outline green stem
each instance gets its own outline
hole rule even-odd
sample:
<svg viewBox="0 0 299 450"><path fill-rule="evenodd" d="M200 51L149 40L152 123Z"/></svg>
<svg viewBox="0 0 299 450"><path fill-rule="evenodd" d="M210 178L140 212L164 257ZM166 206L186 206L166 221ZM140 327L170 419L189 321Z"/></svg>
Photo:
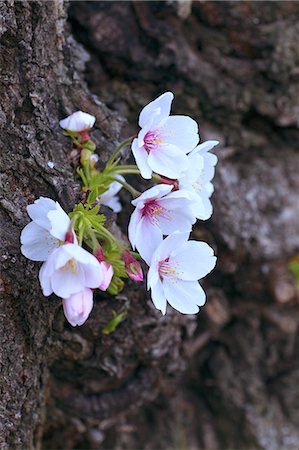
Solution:
<svg viewBox="0 0 299 450"><path fill-rule="evenodd" d="M112 165L116 157L122 148L127 145L132 141L133 137L133 136L123 141L115 150L112 154L107 163L106 167Z"/></svg>
<svg viewBox="0 0 299 450"><path fill-rule="evenodd" d="M101 238L103 238L107 240L112 247L116 244L116 245L119 249L120 247L119 243L115 238L105 227L101 226L100 231L97 232Z"/></svg>
<svg viewBox="0 0 299 450"><path fill-rule="evenodd" d="M96 235L94 231L93 230L89 224L87 227L88 228L88 232L92 241L93 247L94 250L98 248L96 247L99 247L99 243L96 237Z"/></svg>
<svg viewBox="0 0 299 450"><path fill-rule="evenodd" d="M133 197L134 198L138 197L141 193L138 191L132 186L128 183L116 177L111 177L111 181L112 180L121 184L126 190L130 192Z"/></svg>

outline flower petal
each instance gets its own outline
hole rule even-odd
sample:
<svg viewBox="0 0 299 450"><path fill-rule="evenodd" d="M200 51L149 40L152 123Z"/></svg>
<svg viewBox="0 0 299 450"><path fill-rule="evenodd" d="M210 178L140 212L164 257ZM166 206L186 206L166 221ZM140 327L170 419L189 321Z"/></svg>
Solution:
<svg viewBox="0 0 299 450"><path fill-rule="evenodd" d="M81 291L86 288L84 272L81 265L77 263L76 265L76 269L74 270L62 268L54 272L51 278L51 285L55 294L60 297L67 298L71 295L77 293Z"/></svg>
<svg viewBox="0 0 299 450"><path fill-rule="evenodd" d="M59 122L60 127L64 129L76 132L79 132L87 130L93 127L94 124L96 119L95 117L87 113L81 111L77 111Z"/></svg>
<svg viewBox="0 0 299 450"><path fill-rule="evenodd" d="M68 216L65 212L61 207L57 201L55 205L55 210L52 210L48 212L47 216L50 222L51 226L50 231L51 235L60 240L63 242L65 239L66 232L67 232L70 224L70 220Z"/></svg>
<svg viewBox="0 0 299 450"><path fill-rule="evenodd" d="M51 225L47 215L51 210L55 210L56 206L55 202L51 199L43 197L38 198L33 204L27 206L27 212L30 218L38 225L46 229L50 229Z"/></svg>
<svg viewBox="0 0 299 450"><path fill-rule="evenodd" d="M161 175L163 175L169 178L176 179L182 177L184 173L187 169L189 165L188 157L180 150L175 146L170 144L168 145L160 145L158 149L150 152L148 159L148 164L153 171Z"/></svg>
<svg viewBox="0 0 299 450"><path fill-rule="evenodd" d="M153 120L154 124L158 124L160 121L169 116L172 102L174 96L172 92L166 92L144 107L141 112L139 118L139 125L142 129L150 120Z"/></svg>
<svg viewBox="0 0 299 450"><path fill-rule="evenodd" d="M146 179L150 179L152 175L152 170L149 165L148 162L148 155L144 147L139 147L137 138L136 137L133 141L132 146L131 148L137 165L140 171L142 177Z"/></svg>
<svg viewBox="0 0 299 450"><path fill-rule="evenodd" d="M191 155L197 154L198 153L202 155L210 150L214 147L219 144L219 141L215 140L209 140L207 141L202 143L195 148L194 149L190 154ZM215 165L217 163L217 159L216 155L213 155L215 158L212 159L215 161Z"/></svg>
<svg viewBox="0 0 299 450"><path fill-rule="evenodd" d="M133 251L136 247L136 242L137 228L138 224L141 219L141 212L139 209L135 209L132 214L130 220L128 227L128 237L133 249Z"/></svg>
<svg viewBox="0 0 299 450"><path fill-rule="evenodd" d="M190 232L177 232L173 233L163 240L160 244L156 249L152 257L152 259L151 266L153 261L160 261L164 260L170 256L172 252L174 252L176 248L182 247L181 246L185 243L186 243L189 237Z"/></svg>
<svg viewBox="0 0 299 450"><path fill-rule="evenodd" d="M164 216L159 217L159 225L163 235L168 235L174 233L175 231L186 232L191 232L192 228L192 224L194 224L196 220L195 216L192 211L187 207L185 208L181 208L173 210L169 210L169 217L162 217Z"/></svg>
<svg viewBox="0 0 299 450"><path fill-rule="evenodd" d="M163 124L161 128L162 135L166 142L174 145L184 152L184 153L188 153L195 148L199 141L198 128L198 124L192 118L188 116L179 115L175 115L169 117Z"/></svg>
<svg viewBox="0 0 299 450"><path fill-rule="evenodd" d="M205 276L215 267L216 261L213 250L209 245L204 242L192 241L188 241L182 246L176 248L171 255L170 260L178 268L177 270L179 274L178 277L183 280L194 281L202 278Z"/></svg>
<svg viewBox="0 0 299 450"><path fill-rule="evenodd" d="M51 284L51 279L48 275L46 268L46 263L43 263L41 267L39 273L39 279L43 293L44 296L48 296L52 294L53 292L53 290Z"/></svg>
<svg viewBox="0 0 299 450"><path fill-rule="evenodd" d="M160 229L157 225L152 224L146 217L142 217L137 225L136 229L135 244L138 251L145 262L149 265L153 254L156 249L162 241L163 239L162 233Z"/></svg>
<svg viewBox="0 0 299 450"><path fill-rule="evenodd" d="M82 268L84 272L85 276L85 286L91 288L96 288L100 286L104 279L103 269L101 264L96 260L97 261L97 265L89 264L88 265L82 264Z"/></svg>
<svg viewBox="0 0 299 450"><path fill-rule="evenodd" d="M59 240L50 235L49 231L46 229L41 227L34 222L31 222L25 226L21 233L21 243L23 244L21 247L21 251L24 256L34 261L45 261L49 256L59 245Z"/></svg>
<svg viewBox="0 0 299 450"><path fill-rule="evenodd" d="M151 288L151 297L155 307L161 311L164 316L165 316L167 303L162 284L162 283L159 278L157 282Z"/></svg>
<svg viewBox="0 0 299 450"><path fill-rule="evenodd" d="M197 281L177 281L174 283L168 280L163 280L163 288L165 296L170 305L175 309L180 312L184 314L196 314L199 310L198 306L202 306L205 303L206 297L205 293L200 285Z"/></svg>
<svg viewBox="0 0 299 450"><path fill-rule="evenodd" d="M78 293L72 295L68 298L63 300L63 307L65 316L70 324L73 326L81 326L88 318L91 311L93 307L93 294L91 290L86 288L82 291Z"/></svg>
<svg viewBox="0 0 299 450"><path fill-rule="evenodd" d="M143 192L141 195L131 202L134 206L137 206L141 201L144 205L144 201L147 200L158 199L165 196L166 194L170 193L173 187L172 185L160 184L152 187Z"/></svg>

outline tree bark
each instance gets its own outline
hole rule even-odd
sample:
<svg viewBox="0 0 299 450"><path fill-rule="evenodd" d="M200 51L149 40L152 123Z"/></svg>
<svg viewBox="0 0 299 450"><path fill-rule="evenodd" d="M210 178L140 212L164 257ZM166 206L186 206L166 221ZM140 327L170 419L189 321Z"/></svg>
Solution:
<svg viewBox="0 0 299 450"><path fill-rule="evenodd" d="M299 250L298 195L298 124L299 7L297 2L75 2L70 5L58 1L2 2L0 6L0 37L1 97L0 122L2 143L1 236L1 269L0 358L0 448L64 448L191 449L258 448L270 450L299 448L298 383L298 301L293 280L287 268L288 261ZM57 199L68 212L80 198L80 188L74 172L73 156L70 144L60 131L57 121L79 108L97 117L95 138L102 166L120 138L136 133L136 115L143 105L167 89L175 92L174 113L190 115L200 122L202 140L219 138L218 163L213 200L214 214L211 221L197 224L194 234L198 239L207 240L218 252L217 270L203 282L208 295L207 303L198 316L184 316L171 310L164 318L154 308L144 287L128 283L123 293L115 298L103 294L97 296L92 316L83 327L74 329L65 322L59 298L43 298L38 283L38 265L20 256L19 232L28 221L26 206L41 195ZM128 312L126 320L109 336L102 335L102 328L112 317L112 310ZM117 220L124 234L130 212L129 197L122 193L124 210ZM115 215L110 215L110 225L118 234Z"/></svg>

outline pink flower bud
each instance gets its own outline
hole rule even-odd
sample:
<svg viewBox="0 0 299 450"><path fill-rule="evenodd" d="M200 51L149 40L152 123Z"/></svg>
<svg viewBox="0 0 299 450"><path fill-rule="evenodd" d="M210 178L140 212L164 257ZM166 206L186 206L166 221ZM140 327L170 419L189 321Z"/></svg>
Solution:
<svg viewBox="0 0 299 450"><path fill-rule="evenodd" d="M131 279L136 282L143 281L143 274L141 266L139 262L133 257L129 251L125 251L123 254L124 264L125 262L125 268L126 272L130 279Z"/></svg>
<svg viewBox="0 0 299 450"><path fill-rule="evenodd" d="M83 142L91 140L90 139L90 137L87 130L86 130L79 132L80 136L80 137Z"/></svg>
<svg viewBox="0 0 299 450"><path fill-rule="evenodd" d="M73 294L68 298L63 300L63 307L65 316L69 323L73 326L79 326L83 325L88 318L93 306L93 294L91 289L85 288L84 290L77 293Z"/></svg>
<svg viewBox="0 0 299 450"><path fill-rule="evenodd" d="M103 291L107 290L109 286L114 273L112 265L105 259L102 248L100 246L94 251L94 255L100 263L101 267L102 267L103 279L98 288Z"/></svg>

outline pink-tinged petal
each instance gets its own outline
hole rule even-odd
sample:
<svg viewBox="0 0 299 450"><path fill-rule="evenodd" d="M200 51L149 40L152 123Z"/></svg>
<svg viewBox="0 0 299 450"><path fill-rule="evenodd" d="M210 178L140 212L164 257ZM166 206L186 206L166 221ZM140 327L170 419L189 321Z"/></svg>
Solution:
<svg viewBox="0 0 299 450"><path fill-rule="evenodd" d="M162 241L163 237L162 233L160 229L157 225L153 225L146 217L142 217L138 224L136 228L135 244L138 251L145 262L149 265L153 254L156 249Z"/></svg>
<svg viewBox="0 0 299 450"><path fill-rule="evenodd" d="M61 207L57 201L56 204L56 209L54 210L49 211L47 215L51 225L50 231L51 235L60 240L63 242L65 240L65 236L68 230L70 224L70 220L68 216L65 212Z"/></svg>
<svg viewBox="0 0 299 450"><path fill-rule="evenodd" d="M144 205L144 201L146 200L159 199L170 193L173 187L172 185L161 184L157 185L156 185L145 191L137 198L131 202L134 206L136 206L142 202Z"/></svg>
<svg viewBox="0 0 299 450"><path fill-rule="evenodd" d="M72 131L77 132L81 132L89 129L92 128L95 122L96 118L93 116L87 113L81 111L77 111L59 122L61 128Z"/></svg>
<svg viewBox="0 0 299 450"><path fill-rule="evenodd" d="M204 242L192 241L188 241L183 245L175 249L171 255L170 262L177 268L178 278L183 280L194 281L202 278L208 274L215 266L216 260L213 249L209 245Z"/></svg>
<svg viewBox="0 0 299 450"><path fill-rule="evenodd" d="M184 173L187 169L189 165L188 157L180 150L176 146L168 144L170 145L160 145L158 149L149 153L148 160L148 164L153 171L161 175L174 179L182 177Z"/></svg>
<svg viewBox="0 0 299 450"><path fill-rule="evenodd" d="M199 154L203 155L214 147L219 144L219 141L215 140L210 140L205 142L204 142L197 146L190 154L190 155ZM212 155L216 157L213 160L215 161L215 165L217 163L217 159L216 155Z"/></svg>
<svg viewBox="0 0 299 450"><path fill-rule="evenodd" d="M139 118L139 125L142 129L151 119L156 124L165 118L169 116L172 102L174 96L172 92L166 92L144 107L141 112Z"/></svg>
<svg viewBox="0 0 299 450"><path fill-rule="evenodd" d="M110 284L113 276L114 272L112 265L108 262L107 261L103 261L99 264L101 264L103 274L103 278L102 281L98 287L100 290L105 291L106 291Z"/></svg>
<svg viewBox="0 0 299 450"><path fill-rule="evenodd" d="M125 270L129 278L134 281L137 282L143 281L144 275L143 277L143 272L140 264L132 255L129 251L128 252L127 250L123 252L123 258L125 266Z"/></svg>
<svg viewBox="0 0 299 450"><path fill-rule="evenodd" d="M164 316L166 312L166 310L167 303L166 299L162 285L162 283L159 278L156 283L151 287L151 297L154 304L157 309L161 311Z"/></svg>
<svg viewBox="0 0 299 450"><path fill-rule="evenodd" d="M51 278L51 285L55 294L60 297L64 298L68 298L71 294L77 293L83 290L86 286L84 272L81 265L74 261L69 263L69 264L54 272Z"/></svg>
<svg viewBox="0 0 299 450"><path fill-rule="evenodd" d="M156 249L153 255L153 261L160 261L164 260L169 257L174 252L176 248L180 248L182 245L186 243L189 237L190 232L175 232L166 238L165 238Z"/></svg>
<svg viewBox="0 0 299 450"><path fill-rule="evenodd" d="M45 265L46 267L46 263L44 263L41 267L39 273L39 279L43 293L44 296L48 296L52 294L53 292L52 286L51 285L51 281L50 276L49 278Z"/></svg>
<svg viewBox="0 0 299 450"><path fill-rule="evenodd" d="M45 261L49 256L59 245L59 240L50 235L49 231L41 227L34 222L31 222L25 226L21 233L21 243L23 244L21 247L21 251L24 256L34 261Z"/></svg>
<svg viewBox="0 0 299 450"><path fill-rule="evenodd" d="M133 141L132 146L132 151L137 165L140 171L142 177L146 179L150 179L152 176L152 171L148 163L148 155L144 147L139 147L136 137Z"/></svg>
<svg viewBox="0 0 299 450"><path fill-rule="evenodd" d="M205 293L197 281L180 281L172 282L168 280L164 280L162 284L165 296L170 305L175 309L180 312L184 314L193 314L198 313L199 309L198 305L201 306L205 303L206 298Z"/></svg>
<svg viewBox="0 0 299 450"><path fill-rule="evenodd" d="M49 230L51 226L50 222L47 215L51 210L55 210L56 206L55 202L51 199L43 197L38 198L40 199L35 200L34 204L28 205L27 208L27 212L31 219L38 225L44 228Z"/></svg>
<svg viewBox="0 0 299 450"><path fill-rule="evenodd" d="M69 323L73 326L79 326L83 325L88 318L93 307L93 292L87 288L82 291L78 293L72 295L68 298L63 300L63 307L65 316Z"/></svg>
<svg viewBox="0 0 299 450"><path fill-rule="evenodd" d="M169 117L163 124L160 129L163 137L163 141L176 146L184 153L188 153L195 148L199 141L198 128L198 124L191 118L187 116L174 115Z"/></svg>

